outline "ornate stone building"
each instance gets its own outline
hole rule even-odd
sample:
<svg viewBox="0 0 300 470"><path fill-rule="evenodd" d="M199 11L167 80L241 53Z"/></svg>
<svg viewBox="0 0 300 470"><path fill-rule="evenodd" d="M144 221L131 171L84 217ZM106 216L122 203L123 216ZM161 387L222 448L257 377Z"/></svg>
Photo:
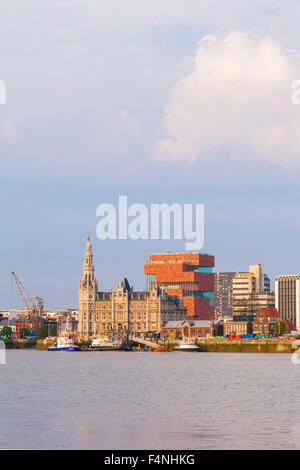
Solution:
<svg viewBox="0 0 300 470"><path fill-rule="evenodd" d="M132 286L130 286L126 278L122 280L115 291L111 290L104 292L98 292L98 284L94 274L92 247L88 236L83 269L83 276L80 281L79 298L79 316L78 333L87 337L96 336L104 333L110 335L124 335L128 332L141 333L160 331L163 325L167 322L173 320L184 320L187 316L187 310L184 306L183 300L175 296L169 295L166 290L157 286L152 286L149 290L141 291L134 291Z"/></svg>
<svg viewBox="0 0 300 470"><path fill-rule="evenodd" d="M95 318L95 306L98 290L98 284L94 274L94 270L92 248L90 241L90 237L88 236L86 247L83 270L83 275L80 281L79 294L79 317L78 330L79 334L84 334L88 336L92 336L94 328Z"/></svg>

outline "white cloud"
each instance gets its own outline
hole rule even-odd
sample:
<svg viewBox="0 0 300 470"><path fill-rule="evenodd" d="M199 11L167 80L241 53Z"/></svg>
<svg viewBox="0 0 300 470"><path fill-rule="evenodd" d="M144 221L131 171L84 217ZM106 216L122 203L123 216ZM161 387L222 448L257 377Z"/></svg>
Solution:
<svg viewBox="0 0 300 470"><path fill-rule="evenodd" d="M224 36L207 35L203 38L196 53L194 70L175 85L169 102L165 107L165 116L162 123L169 137L156 143L155 159L176 161L181 160L192 162L204 151L213 149L228 148L233 158L255 158L290 167L300 167L300 106L291 104L292 84L293 80L300 79L300 63L297 51L287 51L268 36L252 39L249 34L241 31L232 31Z"/></svg>

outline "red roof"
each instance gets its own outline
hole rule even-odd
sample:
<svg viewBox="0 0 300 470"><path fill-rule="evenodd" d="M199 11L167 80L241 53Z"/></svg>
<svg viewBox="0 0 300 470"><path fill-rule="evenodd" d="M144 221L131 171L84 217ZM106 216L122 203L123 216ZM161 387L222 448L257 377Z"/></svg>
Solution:
<svg viewBox="0 0 300 470"><path fill-rule="evenodd" d="M284 320L285 323L287 327L290 331L296 330L296 329L292 321L288 320Z"/></svg>
<svg viewBox="0 0 300 470"><path fill-rule="evenodd" d="M264 307L260 309L260 313L261 312L268 318L280 318L280 315L277 309L274 307L270 308Z"/></svg>

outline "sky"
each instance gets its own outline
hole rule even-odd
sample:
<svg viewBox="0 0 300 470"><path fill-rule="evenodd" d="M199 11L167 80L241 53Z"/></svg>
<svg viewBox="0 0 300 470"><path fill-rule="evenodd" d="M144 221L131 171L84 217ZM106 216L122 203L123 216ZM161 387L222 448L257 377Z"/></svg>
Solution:
<svg viewBox="0 0 300 470"><path fill-rule="evenodd" d="M21 307L21 300L11 278L11 271L15 271L30 294L44 297L46 308L78 307L78 285L81 275L87 233L90 226L96 274L100 290L114 288L125 275L137 290L145 288L144 264L150 253L168 250L184 251L185 240L99 240L96 235L96 208L101 203L117 204L119 195L127 195L129 204L176 203L203 203L205 207L205 241L202 252L215 255L215 271L246 271L249 264L262 263L274 282L276 274L300 273L300 191L300 106L291 103L292 82L300 79L300 37L299 28L300 6L298 2L261 1L141 0L0 0L0 79L6 83L6 105L0 104L0 212L1 228L0 309Z"/></svg>

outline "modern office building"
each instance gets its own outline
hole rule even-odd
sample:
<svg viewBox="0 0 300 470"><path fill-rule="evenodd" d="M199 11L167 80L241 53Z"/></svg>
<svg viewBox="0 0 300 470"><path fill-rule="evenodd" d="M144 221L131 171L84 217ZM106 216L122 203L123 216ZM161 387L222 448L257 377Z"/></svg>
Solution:
<svg viewBox="0 0 300 470"><path fill-rule="evenodd" d="M234 320L253 319L261 308L271 308L275 307L275 294L270 291L270 281L267 275L264 274L264 269L262 265L249 265L249 272L241 272L234 275L232 282L232 309Z"/></svg>
<svg viewBox="0 0 300 470"><path fill-rule="evenodd" d="M159 332L164 324L169 321L179 321L187 318L187 310L184 305L183 300L175 296L171 295L164 289L154 284L147 291L134 291L132 286L130 286L126 278L122 280L115 291L111 289L106 292L98 292L98 283L95 277L93 260L92 247L88 237L85 254L82 279L80 280L79 297L79 312L78 333L87 337L97 336L101 334L125 336L128 333L147 333Z"/></svg>
<svg viewBox="0 0 300 470"><path fill-rule="evenodd" d="M261 293L253 293L250 297L248 301L248 315L252 315L255 316L261 308L266 308L271 309L275 307L275 293L273 292L263 292Z"/></svg>
<svg viewBox="0 0 300 470"><path fill-rule="evenodd" d="M235 272L218 272L214 274L214 285L213 304L215 313L217 319L226 318L232 318L232 282Z"/></svg>
<svg viewBox="0 0 300 470"><path fill-rule="evenodd" d="M264 274L264 291L267 292L271 292L271 284L269 276L266 274Z"/></svg>
<svg viewBox="0 0 300 470"><path fill-rule="evenodd" d="M264 272L264 267L260 264L256 264L258 265L250 265L249 268L249 273L254 275L255 281L255 292L264 292L264 285L265 281Z"/></svg>
<svg viewBox="0 0 300 470"><path fill-rule="evenodd" d="M276 277L275 284L275 291L276 307L279 312L280 316L282 320L289 320L295 325L297 330L300 331L300 275L282 275Z"/></svg>
<svg viewBox="0 0 300 470"><path fill-rule="evenodd" d="M213 302L214 280L213 268L214 266L214 256L206 254L194 253L167 253L163 254L154 254L150 255L149 260L145 263L144 270L146 277L146 286L148 290L153 283L165 288L169 294L176 295L184 299L184 304L187 308L188 317L192 319L205 320L214 319L214 313Z"/></svg>
<svg viewBox="0 0 300 470"><path fill-rule="evenodd" d="M240 315L247 315L248 309L248 302L251 296L255 291L256 284L256 280L254 274L247 272L242 273L236 273L233 278L232 285L232 306L233 316Z"/></svg>

